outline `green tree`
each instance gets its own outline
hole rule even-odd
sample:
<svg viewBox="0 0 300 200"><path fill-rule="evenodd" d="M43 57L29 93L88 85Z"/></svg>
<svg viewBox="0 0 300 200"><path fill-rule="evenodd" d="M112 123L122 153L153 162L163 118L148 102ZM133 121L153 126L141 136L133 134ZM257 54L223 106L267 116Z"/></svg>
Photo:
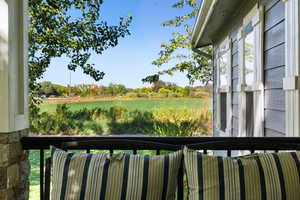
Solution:
<svg viewBox="0 0 300 200"><path fill-rule="evenodd" d="M161 88L158 90L158 94L162 97L167 97L173 92L170 90L165 88Z"/></svg>
<svg viewBox="0 0 300 200"><path fill-rule="evenodd" d="M40 95L44 95L48 97L48 96L56 94L56 91L51 82L46 81L41 83L40 82L40 87L38 93Z"/></svg>
<svg viewBox="0 0 300 200"><path fill-rule="evenodd" d="M64 86L56 84L52 84L54 89L55 89L56 92L58 96L63 96L67 94L68 92L68 88Z"/></svg>
<svg viewBox="0 0 300 200"><path fill-rule="evenodd" d="M163 81L159 80L155 80L154 82L153 80L153 91L158 92L159 89L164 88L165 88L167 84Z"/></svg>
<svg viewBox="0 0 300 200"><path fill-rule="evenodd" d="M38 103L37 99L33 98L39 87L38 80L42 78L44 73L49 66L53 58L65 56L69 59L68 69L74 71L78 68L82 69L84 73L90 76L97 81L103 78L104 72L96 69L93 63L88 62L92 53L101 54L107 49L118 45L119 39L130 34L129 27L132 18L129 16L125 18L120 18L118 25L108 25L106 21L102 21L100 15L100 8L103 2L102 0L29 0L30 27L29 28L29 71L31 98L31 110L36 112L38 110L35 104Z"/></svg>
<svg viewBox="0 0 300 200"><path fill-rule="evenodd" d="M122 95L126 94L127 90L125 86L121 84L116 84L110 83L108 87L105 88L105 93L112 96Z"/></svg>
<svg viewBox="0 0 300 200"><path fill-rule="evenodd" d="M186 8L190 11L188 13L182 16L176 16L176 17L161 24L165 27L174 26L179 30L172 34L172 38L167 42L161 43L161 49L159 53L159 58L153 61L152 64L159 68L164 65L171 61L175 61L177 63L175 65L167 69L159 71L157 74L151 75L147 77L142 80L144 82L154 82L158 81L161 75L173 75L173 73L177 71L185 73L191 84L198 80L205 84L209 83L212 79L212 63L210 58L211 52L211 47L205 47L201 49L206 56L201 55L192 51L191 41L192 37L192 32L194 20L198 12L198 8L200 7L201 1L197 0L180 0L171 6L176 9Z"/></svg>

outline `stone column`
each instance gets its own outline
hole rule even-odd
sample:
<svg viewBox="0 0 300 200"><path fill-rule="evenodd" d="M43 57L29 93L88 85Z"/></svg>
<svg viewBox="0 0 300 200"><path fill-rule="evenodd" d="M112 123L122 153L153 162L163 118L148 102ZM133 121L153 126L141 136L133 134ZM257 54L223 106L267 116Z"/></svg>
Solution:
<svg viewBox="0 0 300 200"><path fill-rule="evenodd" d="M20 142L20 138L25 135L27 131L19 131L11 133L1 133L0 136L0 200L15 200L13 199L23 200L28 199L29 195L29 176L30 166L28 158L28 152L22 150L22 147Z"/></svg>
<svg viewBox="0 0 300 200"><path fill-rule="evenodd" d="M28 158L28 152L22 150L21 141L22 136L27 134L29 125L28 114L28 53L28 35L27 27L28 22L27 13L27 0L0 0L0 88L0 200L13 200L17 199L23 200L28 199L29 187L28 177L30 169Z"/></svg>

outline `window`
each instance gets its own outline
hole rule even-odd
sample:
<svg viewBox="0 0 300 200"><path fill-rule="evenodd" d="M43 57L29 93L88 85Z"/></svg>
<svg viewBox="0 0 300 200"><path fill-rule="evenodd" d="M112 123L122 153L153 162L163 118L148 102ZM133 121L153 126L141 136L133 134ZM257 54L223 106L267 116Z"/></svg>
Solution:
<svg viewBox="0 0 300 200"><path fill-rule="evenodd" d="M246 92L246 123L246 136L249 137L254 136L254 110L254 101L253 96L254 98L253 92Z"/></svg>
<svg viewBox="0 0 300 200"><path fill-rule="evenodd" d="M228 57L226 49L222 49L221 53L220 51L219 60L219 68L220 84L220 88L224 90L226 90L226 88L228 85Z"/></svg>
<svg viewBox="0 0 300 200"><path fill-rule="evenodd" d="M230 66L231 68L230 45L230 41L227 37L220 45L218 49L217 58L217 107L218 105L217 112L217 127L219 130L222 136L230 135L231 129L231 95L230 90L231 76L230 71L231 73Z"/></svg>
<svg viewBox="0 0 300 200"><path fill-rule="evenodd" d="M253 90L254 79L255 63L255 54L254 50L255 43L254 32L254 28L252 24L252 22L251 22L246 25L246 26L244 30L245 34L244 45L244 49L245 69L244 67L245 84L246 88L252 88L248 90ZM253 91L246 91L245 97L246 96L245 102L246 100L245 106L246 104L246 136L249 137L254 136L254 116Z"/></svg>
<svg viewBox="0 0 300 200"><path fill-rule="evenodd" d="M250 86L251 87L254 83L254 78L255 56L254 47L255 43L254 36L254 28L252 24L252 22L250 22L245 28L245 32L244 49L245 67L244 71L245 77L245 82L246 86Z"/></svg>
<svg viewBox="0 0 300 200"><path fill-rule="evenodd" d="M220 130L224 132L226 132L227 122L227 94L223 92L221 93L220 94L220 105L221 103L220 109L220 113L221 117L220 122Z"/></svg>
<svg viewBox="0 0 300 200"><path fill-rule="evenodd" d="M263 123L264 105L263 95L264 90L263 83L263 67L262 63L263 45L263 29L262 25L263 13L263 8L256 5L243 20L243 25L238 36L239 44L239 55L240 79L239 87L240 97L239 132L239 136L263 136L263 131L264 127Z"/></svg>

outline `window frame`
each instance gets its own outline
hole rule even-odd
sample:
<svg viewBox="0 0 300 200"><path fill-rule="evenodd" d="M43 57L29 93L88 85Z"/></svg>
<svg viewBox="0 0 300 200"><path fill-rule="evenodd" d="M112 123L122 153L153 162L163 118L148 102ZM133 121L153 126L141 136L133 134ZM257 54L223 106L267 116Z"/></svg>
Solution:
<svg viewBox="0 0 300 200"><path fill-rule="evenodd" d="M238 90L240 93L239 125L239 136L243 137L247 136L246 129L246 112L247 108L246 101L246 92L253 92L254 99L253 108L255 119L254 118L253 136L259 137L260 136L264 136L264 83L263 52L263 41L264 35L263 28L264 10L262 5L256 4L243 19L243 23L238 33L238 44L239 54L239 65L240 69ZM253 27L254 41L254 64L253 85L246 85L245 74L245 42L246 34L245 29L251 22Z"/></svg>
<svg viewBox="0 0 300 200"><path fill-rule="evenodd" d="M226 37L220 44L217 48L216 54L217 70L217 85L216 89L217 99L217 121L216 126L220 134L220 136L230 136L231 134L231 119L232 115L231 102L231 53L232 49L231 46L231 41L229 37ZM227 85L223 86L221 86L220 75L220 58L223 56L227 57L226 72L227 78ZM221 98L221 93L226 93L226 126L225 130L221 130L221 105L222 107Z"/></svg>

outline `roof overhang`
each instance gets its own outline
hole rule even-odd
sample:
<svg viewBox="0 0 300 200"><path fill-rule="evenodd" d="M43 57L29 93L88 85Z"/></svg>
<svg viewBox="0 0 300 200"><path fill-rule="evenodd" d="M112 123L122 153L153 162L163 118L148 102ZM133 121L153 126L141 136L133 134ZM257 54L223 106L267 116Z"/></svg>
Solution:
<svg viewBox="0 0 300 200"><path fill-rule="evenodd" d="M193 49L196 49L205 46L211 45L214 41L214 37L220 32L220 28L229 22L229 21L236 12L239 7L246 1L244 0L203 0L194 26L192 37L192 45Z"/></svg>

